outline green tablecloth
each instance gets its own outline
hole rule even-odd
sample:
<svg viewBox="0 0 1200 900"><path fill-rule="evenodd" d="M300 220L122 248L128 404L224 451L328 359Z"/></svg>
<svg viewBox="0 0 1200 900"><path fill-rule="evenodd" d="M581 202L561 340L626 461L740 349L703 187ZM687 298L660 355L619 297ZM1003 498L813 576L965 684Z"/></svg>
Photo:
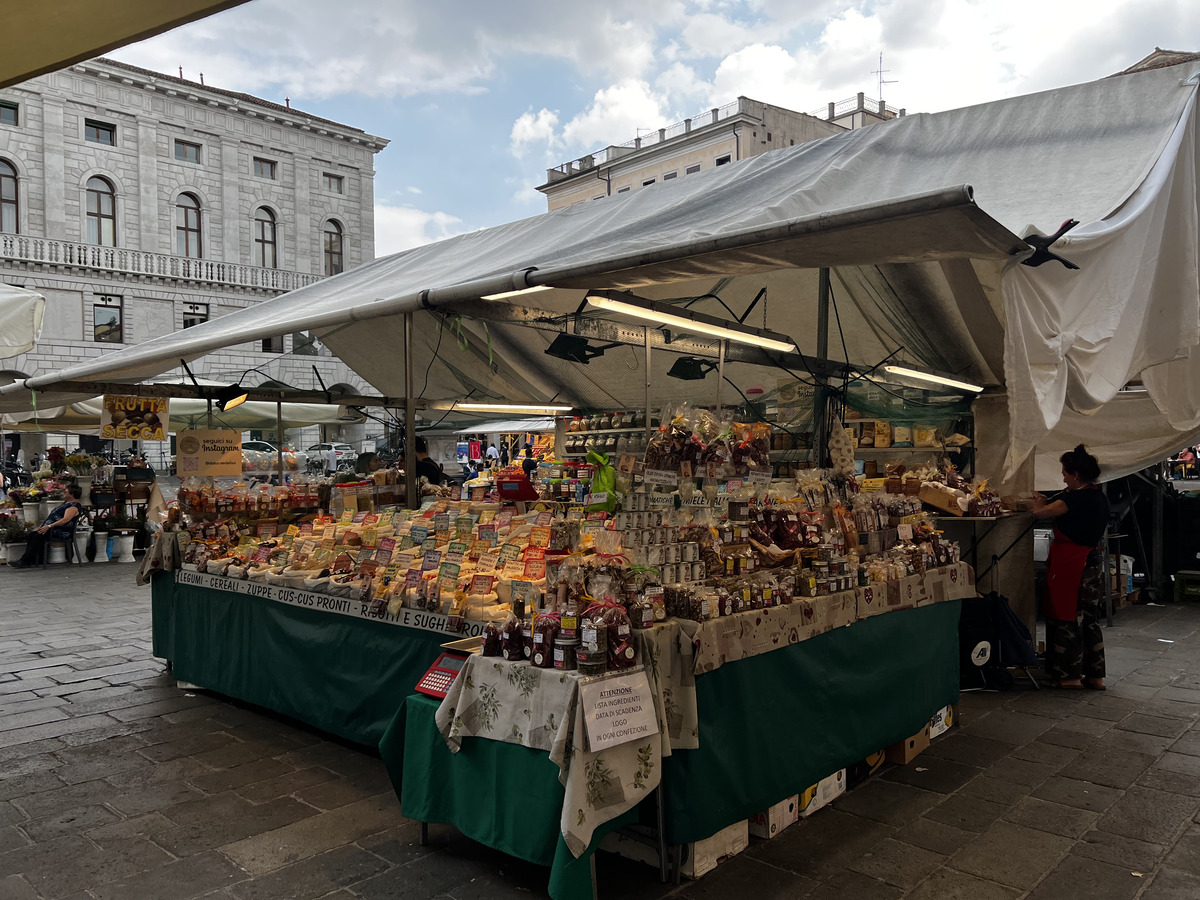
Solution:
<svg viewBox="0 0 1200 900"><path fill-rule="evenodd" d="M874 616L787 647L726 665L696 678L700 749L678 751L663 761L668 842L685 843L706 838L726 826L761 811L840 769L917 732L939 708L957 701L959 692L958 623L962 602L957 600Z"/></svg>
<svg viewBox="0 0 1200 900"><path fill-rule="evenodd" d="M264 598L175 583L172 573L156 573L152 585L152 636L154 656L171 661L176 679L285 714L336 736L375 747L406 697L452 635L288 605Z"/></svg>
<svg viewBox="0 0 1200 900"><path fill-rule="evenodd" d="M453 824L465 835L488 846L533 863L551 867L549 893L557 900L588 900L592 897L591 856L602 837L613 829L637 819L636 808L599 828L587 852L576 860L567 848L559 831L564 794L557 767L546 752L515 744L478 738L465 738L458 753L450 753L433 720L440 701L421 695L409 696L379 745L405 816L423 821Z"/></svg>
<svg viewBox="0 0 1200 900"><path fill-rule="evenodd" d="M700 840L917 731L940 708L958 699L958 624L961 600L875 616L788 647L728 664L697 677L700 750L678 750L662 761L667 837L672 844ZM563 799L557 768L546 753L498 741L467 739L459 754L450 754L433 721L438 702L420 696L409 698L379 746L406 815L426 821L449 822L474 839L515 856L552 867L550 894L558 900L580 900L590 896L586 855L575 861L566 849L558 829Z"/></svg>

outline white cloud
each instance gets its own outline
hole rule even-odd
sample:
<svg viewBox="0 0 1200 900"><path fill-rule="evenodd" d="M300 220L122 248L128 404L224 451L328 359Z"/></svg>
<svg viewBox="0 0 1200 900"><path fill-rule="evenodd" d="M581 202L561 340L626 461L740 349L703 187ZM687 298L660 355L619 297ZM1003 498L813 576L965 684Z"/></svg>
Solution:
<svg viewBox="0 0 1200 900"><path fill-rule="evenodd" d="M466 231L460 218L444 212L428 212L411 207L377 203L374 208L376 257L381 257L446 238Z"/></svg>
<svg viewBox="0 0 1200 900"><path fill-rule="evenodd" d="M592 149L611 144L619 144L632 139L640 132L658 128L668 123L664 116L659 98L644 80L624 79L595 93L591 105L569 121L563 128L563 139L570 147Z"/></svg>
<svg viewBox="0 0 1200 900"><path fill-rule="evenodd" d="M519 157L524 156L530 145L541 145L547 148L551 147L557 142L556 131L558 124L558 117L555 112L543 108L536 113L528 111L520 116L513 125L510 134L510 144L513 155Z"/></svg>

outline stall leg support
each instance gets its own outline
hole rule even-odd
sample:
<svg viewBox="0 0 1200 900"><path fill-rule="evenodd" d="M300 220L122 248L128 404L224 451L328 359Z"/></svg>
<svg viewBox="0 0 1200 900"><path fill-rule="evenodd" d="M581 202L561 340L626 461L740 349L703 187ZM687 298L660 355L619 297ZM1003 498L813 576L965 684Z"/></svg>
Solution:
<svg viewBox="0 0 1200 900"><path fill-rule="evenodd" d="M419 821L419 835L418 842L420 846L428 846L428 822L424 821ZM593 882L594 880L594 872L593 874Z"/></svg>

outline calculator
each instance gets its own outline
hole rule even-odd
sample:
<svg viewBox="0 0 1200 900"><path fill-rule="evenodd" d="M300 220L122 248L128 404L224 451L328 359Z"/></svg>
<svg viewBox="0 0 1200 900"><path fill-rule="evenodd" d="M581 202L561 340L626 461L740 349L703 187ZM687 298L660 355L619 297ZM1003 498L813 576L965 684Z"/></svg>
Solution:
<svg viewBox="0 0 1200 900"><path fill-rule="evenodd" d="M452 684L466 662L467 656L450 651L441 653L429 669L421 678L415 686L416 691L441 699L445 698Z"/></svg>

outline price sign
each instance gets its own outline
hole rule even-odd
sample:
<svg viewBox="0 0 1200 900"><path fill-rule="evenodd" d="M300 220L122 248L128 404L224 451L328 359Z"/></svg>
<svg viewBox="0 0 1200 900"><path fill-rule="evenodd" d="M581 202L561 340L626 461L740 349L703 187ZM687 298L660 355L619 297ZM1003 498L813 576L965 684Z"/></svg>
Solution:
<svg viewBox="0 0 1200 900"><path fill-rule="evenodd" d="M533 526L531 530L530 539L530 546L540 548L545 548L549 547L551 535L551 530L548 524L545 526Z"/></svg>
<svg viewBox="0 0 1200 900"><path fill-rule="evenodd" d="M480 555L478 565L478 571L485 573L494 572L499 564L499 554L491 552L485 552Z"/></svg>
<svg viewBox="0 0 1200 900"><path fill-rule="evenodd" d="M553 518L553 513L549 510L538 513L536 520L536 526L548 527L551 523Z"/></svg>
<svg viewBox="0 0 1200 900"><path fill-rule="evenodd" d="M912 524L901 524L897 526L897 531L898 539L911 541L913 537Z"/></svg>
<svg viewBox="0 0 1200 900"><path fill-rule="evenodd" d="M482 574L475 574L470 582L469 593L476 595L482 595L490 593L492 589L494 578L492 575Z"/></svg>
<svg viewBox="0 0 1200 900"><path fill-rule="evenodd" d="M506 561L502 570L502 577L510 579L518 578L523 578L525 574L525 564L520 561Z"/></svg>
<svg viewBox="0 0 1200 900"><path fill-rule="evenodd" d="M665 470L647 469L643 476L645 483L649 484L665 486L678 486L679 476L677 472Z"/></svg>
<svg viewBox="0 0 1200 900"><path fill-rule="evenodd" d="M752 484L770 484L773 475L769 469L757 468L749 470L749 482Z"/></svg>
<svg viewBox="0 0 1200 900"><path fill-rule="evenodd" d="M442 557L441 551L433 550L427 550L424 555L422 565L422 571L431 571L436 569L440 566Z"/></svg>

